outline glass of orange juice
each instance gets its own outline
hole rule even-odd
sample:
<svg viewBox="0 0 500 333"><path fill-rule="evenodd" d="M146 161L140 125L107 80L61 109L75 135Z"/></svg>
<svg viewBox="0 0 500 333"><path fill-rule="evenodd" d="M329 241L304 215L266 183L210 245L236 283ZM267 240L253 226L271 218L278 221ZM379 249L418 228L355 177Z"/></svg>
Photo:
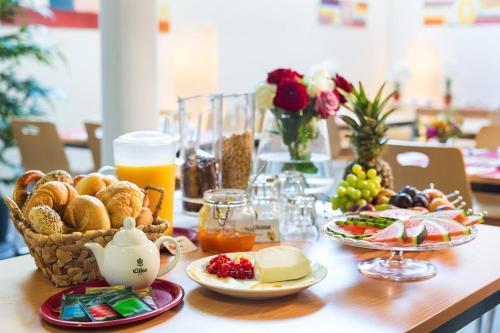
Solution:
<svg viewBox="0 0 500 333"><path fill-rule="evenodd" d="M164 189L164 199L159 214L160 217L169 221L169 227L166 233L171 235L173 230L174 196L175 187L176 167L175 160L177 148L178 137L171 135L153 131L139 131L125 134L114 140L114 157L116 172L118 179L132 182L143 188L148 185L152 185ZM155 208L160 198L159 193L149 190L148 195L150 202L150 207Z"/></svg>

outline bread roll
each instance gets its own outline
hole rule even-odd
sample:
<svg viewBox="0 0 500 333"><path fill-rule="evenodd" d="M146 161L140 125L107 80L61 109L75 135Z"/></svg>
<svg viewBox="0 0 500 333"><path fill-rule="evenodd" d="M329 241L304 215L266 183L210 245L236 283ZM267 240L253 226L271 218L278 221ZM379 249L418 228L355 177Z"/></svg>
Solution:
<svg viewBox="0 0 500 333"><path fill-rule="evenodd" d="M38 170L28 170L21 176L17 179L14 187L13 196L13 200L15 201L19 208L22 208L26 201L29 196L28 187L31 183L37 182L45 176L45 174Z"/></svg>
<svg viewBox="0 0 500 333"><path fill-rule="evenodd" d="M28 217L32 228L35 232L43 234L48 236L55 233L62 233L63 224L59 215L53 209L46 205L40 205L32 208L29 213Z"/></svg>
<svg viewBox="0 0 500 333"><path fill-rule="evenodd" d="M37 206L46 205L54 210L62 217L65 209L69 202L78 196L78 194L74 188L70 184L57 181L49 181L38 188L37 192L33 192L25 204L22 211L24 216L28 217L31 209Z"/></svg>
<svg viewBox="0 0 500 333"><path fill-rule="evenodd" d="M152 224L154 219L153 215L151 211L148 207L142 207L140 212L136 219L136 224L137 226L142 225L144 226Z"/></svg>
<svg viewBox="0 0 500 333"><path fill-rule="evenodd" d="M123 225L123 220L127 217L131 217L135 219L139 214L143 205L144 195L138 186L132 183L125 181L120 181L105 188L96 193L96 197L103 202L109 214L112 228L121 228Z"/></svg>
<svg viewBox="0 0 500 333"><path fill-rule="evenodd" d="M32 190L32 193L34 193L42 186L50 181L58 181L63 183L72 184L73 180L70 174L67 172L63 170L55 170L48 173L39 180L35 185Z"/></svg>
<svg viewBox="0 0 500 333"><path fill-rule="evenodd" d="M88 195L95 196L96 193L110 185L117 182L116 178L110 176L106 176L98 173L91 173L78 181L76 187L77 192L81 195Z"/></svg>
<svg viewBox="0 0 500 333"><path fill-rule="evenodd" d="M109 216L103 203L98 199L92 196L86 195L81 195L71 201L66 208L63 218L65 225L73 230L83 232L91 230L110 229L111 226Z"/></svg>

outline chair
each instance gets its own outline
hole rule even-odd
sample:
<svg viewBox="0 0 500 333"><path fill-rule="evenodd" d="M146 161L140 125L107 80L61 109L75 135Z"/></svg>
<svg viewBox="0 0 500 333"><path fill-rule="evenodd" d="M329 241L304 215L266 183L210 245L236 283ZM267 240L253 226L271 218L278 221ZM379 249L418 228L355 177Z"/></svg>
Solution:
<svg viewBox="0 0 500 333"><path fill-rule="evenodd" d="M468 208L472 208L472 197L470 184L466 174L462 152L458 148L439 145L407 141L391 141L387 144L383 158L391 165L394 176L395 189L398 190L406 185L411 185L421 189L428 188L430 183L434 183L436 187L446 193L452 193L455 189L459 191Z"/></svg>
<svg viewBox="0 0 500 333"><path fill-rule="evenodd" d="M500 147L500 125L491 125L482 127L476 136L476 148L486 148L490 150L495 150Z"/></svg>
<svg viewBox="0 0 500 333"><path fill-rule="evenodd" d="M12 118L12 125L13 133L19 148L22 160L22 164L25 170L36 169L46 172L57 169L69 170L69 163L61 140L55 125L50 122L38 120L31 120L16 118Z"/></svg>
<svg viewBox="0 0 500 333"><path fill-rule="evenodd" d="M334 159L349 160L354 158L353 152L349 145L349 148L345 148L341 145L345 136L340 132L348 132L341 128L337 123L335 117L330 117L326 120L327 122L327 128L328 134L331 153L331 158Z"/></svg>
<svg viewBox="0 0 500 333"><path fill-rule="evenodd" d="M102 128L100 123L89 122L85 122L85 127L87 134L87 139L88 145L91 151L94 165L94 170L96 171L100 169L101 165L101 139L97 132Z"/></svg>

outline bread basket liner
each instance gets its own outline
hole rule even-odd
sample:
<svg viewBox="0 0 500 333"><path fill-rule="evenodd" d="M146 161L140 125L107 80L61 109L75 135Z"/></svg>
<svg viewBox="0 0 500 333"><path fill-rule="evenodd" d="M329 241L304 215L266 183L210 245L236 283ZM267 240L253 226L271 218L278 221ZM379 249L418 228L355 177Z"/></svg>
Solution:
<svg viewBox="0 0 500 333"><path fill-rule="evenodd" d="M30 225L15 202L10 198L6 196L3 198L10 211L11 219L18 232L22 235L27 246L38 268L48 280L58 287L64 287L83 283L99 279L102 279L96 260L92 252L83 245L89 242L94 242L98 243L104 247L107 243L111 241L114 235L119 229L97 230L93 230L85 232L74 232L70 234L53 234L49 236L35 232ZM156 218L153 224L136 227L145 233L148 239L154 241L163 235L168 227L168 222Z"/></svg>

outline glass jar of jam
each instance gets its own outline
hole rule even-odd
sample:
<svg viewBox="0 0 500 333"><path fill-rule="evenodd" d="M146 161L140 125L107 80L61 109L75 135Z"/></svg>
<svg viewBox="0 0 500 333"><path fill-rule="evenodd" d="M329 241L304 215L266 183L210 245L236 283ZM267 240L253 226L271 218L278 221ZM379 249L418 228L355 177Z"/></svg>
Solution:
<svg viewBox="0 0 500 333"><path fill-rule="evenodd" d="M255 212L249 202L246 191L234 189L222 189L220 190L209 190L204 193L204 204L199 213L198 217L199 221L198 228L200 245L203 251L221 253L247 251L251 250L255 241L254 227L256 216Z"/></svg>

